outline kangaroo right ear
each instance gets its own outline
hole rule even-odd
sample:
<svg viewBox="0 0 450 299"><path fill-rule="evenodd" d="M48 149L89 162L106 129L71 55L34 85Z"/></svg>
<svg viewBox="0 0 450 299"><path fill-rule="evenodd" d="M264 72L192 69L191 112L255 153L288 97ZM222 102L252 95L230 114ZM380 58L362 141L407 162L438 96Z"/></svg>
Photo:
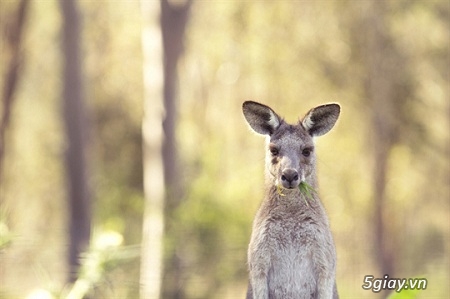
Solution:
<svg viewBox="0 0 450 299"><path fill-rule="evenodd" d="M250 101L244 102L242 107L244 116L245 116L246 120L252 129L257 133L265 135L272 135L276 129L280 126L281 120L279 116L269 107L265 105L256 102Z"/></svg>
<svg viewBox="0 0 450 299"><path fill-rule="evenodd" d="M336 122L340 114L340 106L337 104L325 104L312 109L308 112L302 121L303 127L307 130L310 135L314 137L323 135L332 129Z"/></svg>

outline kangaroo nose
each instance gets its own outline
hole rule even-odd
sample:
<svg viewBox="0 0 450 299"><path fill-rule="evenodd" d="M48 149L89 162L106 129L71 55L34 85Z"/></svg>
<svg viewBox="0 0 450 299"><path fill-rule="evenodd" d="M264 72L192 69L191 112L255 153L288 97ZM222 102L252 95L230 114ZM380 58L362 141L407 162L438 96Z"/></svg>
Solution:
<svg viewBox="0 0 450 299"><path fill-rule="evenodd" d="M287 183L291 183L298 180L299 179L298 172L294 169L285 169L282 173L281 180L287 182Z"/></svg>

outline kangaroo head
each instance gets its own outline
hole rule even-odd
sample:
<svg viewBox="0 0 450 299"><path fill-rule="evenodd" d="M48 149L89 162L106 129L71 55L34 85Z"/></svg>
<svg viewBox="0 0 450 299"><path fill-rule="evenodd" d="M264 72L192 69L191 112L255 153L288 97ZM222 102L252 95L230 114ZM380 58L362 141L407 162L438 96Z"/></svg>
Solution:
<svg viewBox="0 0 450 299"><path fill-rule="evenodd" d="M340 113L340 106L337 104L328 104L319 106L310 110L298 123L293 125L287 123L281 118L269 107L265 105L251 101L247 101L243 103L243 112L246 119L251 128L257 133L262 134L267 136L266 163L266 172L271 182L276 186L281 186L288 189L292 189L297 188L301 181L306 181L315 175L315 154L313 138L317 136L323 135L332 129L338 118Z"/></svg>

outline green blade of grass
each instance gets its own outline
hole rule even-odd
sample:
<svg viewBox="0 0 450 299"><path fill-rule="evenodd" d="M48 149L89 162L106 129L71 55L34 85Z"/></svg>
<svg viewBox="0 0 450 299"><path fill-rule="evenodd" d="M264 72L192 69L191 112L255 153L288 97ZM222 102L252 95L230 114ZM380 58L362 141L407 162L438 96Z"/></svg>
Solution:
<svg viewBox="0 0 450 299"><path fill-rule="evenodd" d="M309 206L308 199L312 201L314 201L314 193L317 193L315 189L310 185L307 183L303 181L299 184L299 187L298 187L300 191L304 196L305 203Z"/></svg>

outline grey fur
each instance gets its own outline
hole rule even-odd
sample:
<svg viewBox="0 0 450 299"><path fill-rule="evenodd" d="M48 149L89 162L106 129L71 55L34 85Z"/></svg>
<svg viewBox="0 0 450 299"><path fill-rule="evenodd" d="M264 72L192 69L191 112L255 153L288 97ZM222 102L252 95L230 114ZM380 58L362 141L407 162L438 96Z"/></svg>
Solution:
<svg viewBox="0 0 450 299"><path fill-rule="evenodd" d="M248 250L248 261L250 281L246 299L291 299L316 298L325 299L338 298L335 281L336 263L336 256L334 244L325 210L316 192L313 193L313 199L307 198L297 188L302 180L317 190L314 143L313 137L325 134L333 127L339 116L340 106L336 104L323 105L310 110L297 125L289 125L268 106L247 100L243 105L243 113L250 127L256 132L267 136L265 181L266 187L265 197L254 219L251 239ZM283 186L282 192L276 186Z"/></svg>

